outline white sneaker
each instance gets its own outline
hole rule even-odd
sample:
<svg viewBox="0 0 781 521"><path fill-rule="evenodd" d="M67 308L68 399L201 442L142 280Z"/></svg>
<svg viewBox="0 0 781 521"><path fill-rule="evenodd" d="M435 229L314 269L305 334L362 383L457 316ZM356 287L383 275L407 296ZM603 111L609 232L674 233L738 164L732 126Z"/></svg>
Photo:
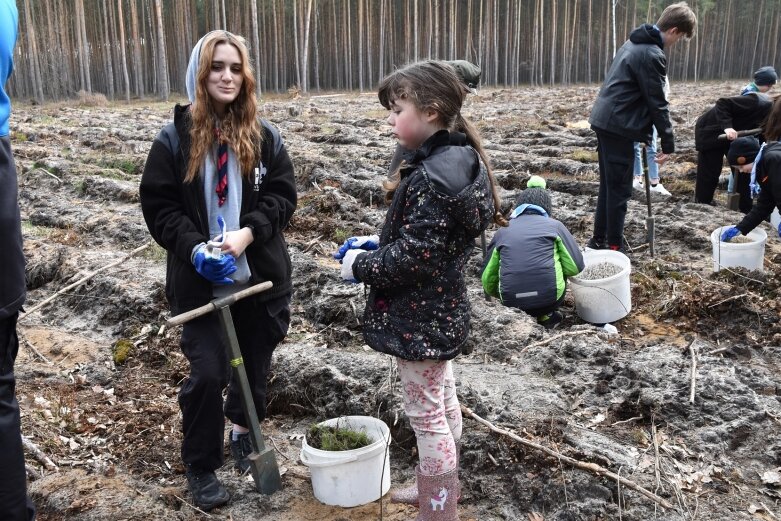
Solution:
<svg viewBox="0 0 781 521"><path fill-rule="evenodd" d="M643 189L644 191L644 185L641 177L634 177L633 184L633 189L642 191Z"/></svg>
<svg viewBox="0 0 781 521"><path fill-rule="evenodd" d="M666 190L662 184L663 183L658 183L655 185L651 185L650 190L651 192L655 192L666 196L670 196L672 194L667 190Z"/></svg>

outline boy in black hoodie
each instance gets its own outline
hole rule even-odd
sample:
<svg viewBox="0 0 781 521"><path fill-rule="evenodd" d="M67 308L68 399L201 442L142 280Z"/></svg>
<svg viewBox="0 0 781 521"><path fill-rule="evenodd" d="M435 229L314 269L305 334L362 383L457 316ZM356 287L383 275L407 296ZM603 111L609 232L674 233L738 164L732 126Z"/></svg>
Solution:
<svg viewBox="0 0 781 521"><path fill-rule="evenodd" d="M598 138L600 186L594 222L594 234L587 246L597 249L623 250L623 230L627 204L632 192L633 170L633 142L650 143L653 128L655 126L661 139L662 153L656 155L655 162L662 165L674 151L674 140L664 88L667 66L664 50L683 38L692 38L696 25L696 16L684 1L666 7L656 25L645 24L633 30L628 41L618 50L594 105L589 121Z"/></svg>

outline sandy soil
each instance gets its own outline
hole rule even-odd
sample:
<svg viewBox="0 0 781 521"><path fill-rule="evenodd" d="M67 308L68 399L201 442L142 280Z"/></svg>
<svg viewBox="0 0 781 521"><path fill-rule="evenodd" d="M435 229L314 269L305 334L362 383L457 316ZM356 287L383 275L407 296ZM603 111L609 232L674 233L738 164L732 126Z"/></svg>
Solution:
<svg viewBox="0 0 781 521"><path fill-rule="evenodd" d="M675 84L672 103L679 152L661 173L672 197L653 195L657 255L651 259L645 241L646 196L636 193L628 208L627 231L632 263L632 313L616 324L618 335L606 335L577 318L571 296L565 301L563 326L550 334L525 315L485 300L479 287L479 247L467 269L473 308L473 329L468 354L457 360L461 403L500 427L579 460L599 464L647 488L675 505L668 511L611 479L573 468L466 419L462 461L463 519L516 520L776 519L781 513L779 484L781 404L779 297L781 244L770 228L763 273L739 271L712 273L710 233L717 226L736 223L741 215L719 206L693 205L693 120L717 97L738 92L739 83ZM22 345L16 368L24 434L53 461L48 467L29 450L26 455L32 474L30 487L42 520L207 519L191 507L179 458L180 424L176 395L188 367L177 346L179 330L160 329L168 315L164 294L164 252L156 245L66 292L20 322ZM377 415L392 427L392 479L395 485L413 478L414 440L403 412L393 363L362 345L359 320L365 297L362 287L341 283L331 253L347 236L376 231L385 217L380 185L393 147L375 94L335 94L305 98L271 98L264 105L265 116L280 128L296 167L300 204L288 233L296 290L290 335L277 351L270 387L270 419L263 423L283 469L283 490L269 497L255 493L251 482L231 471L229 461L220 472L233 496L230 505L212 512L211 520L398 520L414 518L414 509L379 503L349 510L323 505L313 498L308 469L297 460L303 433L311 423L344 414ZM16 103L11 125L18 169L29 289L29 307L150 240L137 203L140 172L153 138L171 115L171 104L139 103L89 107L65 103L37 106ZM532 173L545 176L553 193L554 213L584 245L589 237L597 190L595 137L585 123L598 86L487 90L470 97L464 112L478 124L493 162L507 210ZM698 356L694 402L690 402L692 351ZM116 346L131 346L127 360L115 363Z"/></svg>

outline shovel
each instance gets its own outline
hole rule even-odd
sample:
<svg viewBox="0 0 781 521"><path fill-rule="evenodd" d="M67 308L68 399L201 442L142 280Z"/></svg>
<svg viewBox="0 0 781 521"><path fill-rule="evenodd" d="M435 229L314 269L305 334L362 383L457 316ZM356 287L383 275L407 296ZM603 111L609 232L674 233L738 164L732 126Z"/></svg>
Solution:
<svg viewBox="0 0 781 521"><path fill-rule="evenodd" d="M646 220L647 234L647 241L649 245L649 249L652 259L655 255L654 242L654 224L655 226L654 219L652 212L652 208L650 188L650 182L648 162L646 150L647 145L644 143L642 147L642 159L644 174L644 179L647 202L647 216Z"/></svg>
<svg viewBox="0 0 781 521"><path fill-rule="evenodd" d="M209 313L213 311L217 312L224 332L228 342L227 348L230 362L239 385L243 412L249 423L249 433L253 451L248 457L251 471L257 491L263 494L271 494L281 488L281 479L277 463L272 449L266 447L259 423L255 406L250 389L236 333L230 311L230 306L241 299L269 289L274 285L269 280L223 298L215 299L208 304L171 318L167 322L167 326L171 327L183 324L195 318Z"/></svg>

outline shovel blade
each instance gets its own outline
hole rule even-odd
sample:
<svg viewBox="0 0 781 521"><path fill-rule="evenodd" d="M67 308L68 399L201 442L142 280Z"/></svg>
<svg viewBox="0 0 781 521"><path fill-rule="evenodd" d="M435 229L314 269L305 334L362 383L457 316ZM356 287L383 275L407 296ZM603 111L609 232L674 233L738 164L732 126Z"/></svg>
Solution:
<svg viewBox="0 0 781 521"><path fill-rule="evenodd" d="M740 195L737 193L728 193L726 197L726 204L727 208L734 211L738 211L739 207Z"/></svg>
<svg viewBox="0 0 781 521"><path fill-rule="evenodd" d="M272 494L281 488L281 479L273 449L266 449L260 453L252 452L248 457L251 472L258 492L268 495Z"/></svg>

